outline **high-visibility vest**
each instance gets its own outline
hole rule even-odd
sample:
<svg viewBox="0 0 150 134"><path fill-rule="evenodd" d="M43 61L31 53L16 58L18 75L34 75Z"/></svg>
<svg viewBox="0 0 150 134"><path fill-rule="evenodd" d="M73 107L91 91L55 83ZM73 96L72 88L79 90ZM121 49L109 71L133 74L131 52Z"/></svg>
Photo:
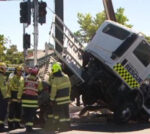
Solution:
<svg viewBox="0 0 150 134"><path fill-rule="evenodd" d="M28 78L25 80L25 84L22 97L22 107L24 107L37 108L38 106L38 80L36 79L32 79Z"/></svg>
<svg viewBox="0 0 150 134"><path fill-rule="evenodd" d="M25 85L23 94L35 96L39 95L38 94L38 81L36 80L32 80L28 78L25 80Z"/></svg>

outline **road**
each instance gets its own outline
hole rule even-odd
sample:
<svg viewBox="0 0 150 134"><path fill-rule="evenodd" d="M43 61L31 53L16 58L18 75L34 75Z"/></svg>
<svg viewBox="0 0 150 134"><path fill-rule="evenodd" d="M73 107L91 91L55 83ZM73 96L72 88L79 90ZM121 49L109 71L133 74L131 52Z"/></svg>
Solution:
<svg viewBox="0 0 150 134"><path fill-rule="evenodd" d="M127 124L122 125L118 125L116 124L112 121L107 121L102 119L102 120L98 122L98 121L99 120L90 122L90 121L86 119L83 123L82 121L80 122L76 121L76 123L73 121L71 125L72 130L70 131L58 133L61 134L150 134L150 123L141 123L131 122ZM9 133L6 134L24 134L25 129L19 129L17 130L12 131ZM44 130L41 129L36 129L34 134L50 134L42 131Z"/></svg>
<svg viewBox="0 0 150 134"><path fill-rule="evenodd" d="M101 114L98 112L90 112L86 115L81 118L78 115L78 113L80 109L76 107L75 109L71 109L70 111L71 119L71 131L64 132L58 133L61 134L150 134L150 122L148 123L135 122L131 121L127 124L119 125L114 123L112 119L112 114ZM25 129L16 129L18 130L14 130L7 133L2 133L5 134L24 134ZM38 128L34 128L35 131L34 134L51 134L46 132L45 131L44 133L42 129Z"/></svg>
<svg viewBox="0 0 150 134"><path fill-rule="evenodd" d="M83 124L77 125L73 124L72 129L71 131L59 133L60 134L150 134L150 124L148 124L140 123L136 124L132 123L134 124L120 125L122 126L118 125L117 125L113 123L89 123L85 124ZM17 129L19 130L15 130L8 133L6 134L26 134L24 133L25 129ZM37 129L34 134L48 134L44 132L40 129L39 130ZM5 134L7 133L2 133Z"/></svg>

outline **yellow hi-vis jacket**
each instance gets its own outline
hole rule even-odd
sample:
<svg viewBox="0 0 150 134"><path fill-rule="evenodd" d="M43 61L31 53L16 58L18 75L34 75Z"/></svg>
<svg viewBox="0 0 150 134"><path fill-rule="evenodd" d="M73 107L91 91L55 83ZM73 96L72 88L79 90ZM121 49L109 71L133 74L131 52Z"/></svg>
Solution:
<svg viewBox="0 0 150 134"><path fill-rule="evenodd" d="M8 84L9 90L9 97L11 97L12 101L17 101L15 102L19 101L17 99L19 95L19 90L23 90L24 86L24 80L23 76L19 76L15 74L12 78L11 77Z"/></svg>
<svg viewBox="0 0 150 134"><path fill-rule="evenodd" d="M52 80L54 77L52 72L50 73L49 74L49 78L48 82L51 87L52 81Z"/></svg>
<svg viewBox="0 0 150 134"><path fill-rule="evenodd" d="M56 105L60 105L70 103L70 99L71 87L71 83L69 79L68 75L64 74L63 75L58 77L54 76L53 77L51 80L51 87L50 100L52 101L54 101L58 104Z"/></svg>
<svg viewBox="0 0 150 134"><path fill-rule="evenodd" d="M6 82L6 78L4 74L0 73L0 91L3 97L4 98L8 98L8 93L7 95L8 91L8 90Z"/></svg>

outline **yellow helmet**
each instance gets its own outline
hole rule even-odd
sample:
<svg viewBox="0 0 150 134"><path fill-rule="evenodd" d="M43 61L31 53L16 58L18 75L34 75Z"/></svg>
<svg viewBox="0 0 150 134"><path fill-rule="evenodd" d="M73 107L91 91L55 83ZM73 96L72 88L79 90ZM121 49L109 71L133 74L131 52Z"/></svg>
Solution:
<svg viewBox="0 0 150 134"><path fill-rule="evenodd" d="M0 66L2 66L7 67L7 66L4 62L0 62Z"/></svg>
<svg viewBox="0 0 150 134"><path fill-rule="evenodd" d="M17 66L16 69L16 71L23 71L23 67L21 66Z"/></svg>
<svg viewBox="0 0 150 134"><path fill-rule="evenodd" d="M0 62L0 72L2 72L6 69L7 65L3 62Z"/></svg>
<svg viewBox="0 0 150 134"><path fill-rule="evenodd" d="M61 64L58 62L57 62L53 64L52 67L52 72L55 73L59 71L62 71Z"/></svg>

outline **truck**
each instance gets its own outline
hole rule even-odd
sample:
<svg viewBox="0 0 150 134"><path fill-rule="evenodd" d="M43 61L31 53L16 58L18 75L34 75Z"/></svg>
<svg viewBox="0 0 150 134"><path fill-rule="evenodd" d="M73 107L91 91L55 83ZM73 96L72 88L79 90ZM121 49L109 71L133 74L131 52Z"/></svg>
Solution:
<svg viewBox="0 0 150 134"><path fill-rule="evenodd" d="M114 120L118 123L123 123L127 122L132 119L136 119L140 118L145 120L149 120L150 110L150 90L149 85L144 83L144 81L150 74L150 44L147 42L142 34L118 23L110 20L106 20L99 28L93 37L87 45L87 46L82 45L78 40L63 22L56 15L56 17L64 27L64 32L62 31L64 38L64 44L61 44L58 39L57 40L51 31L51 36L62 48L62 52L58 52L55 48L54 50L55 54L55 58L61 62L64 68L64 70L70 77L72 84L72 100L81 96L84 106L89 106L95 103L99 103L101 102L105 103L106 107L114 112Z"/></svg>

